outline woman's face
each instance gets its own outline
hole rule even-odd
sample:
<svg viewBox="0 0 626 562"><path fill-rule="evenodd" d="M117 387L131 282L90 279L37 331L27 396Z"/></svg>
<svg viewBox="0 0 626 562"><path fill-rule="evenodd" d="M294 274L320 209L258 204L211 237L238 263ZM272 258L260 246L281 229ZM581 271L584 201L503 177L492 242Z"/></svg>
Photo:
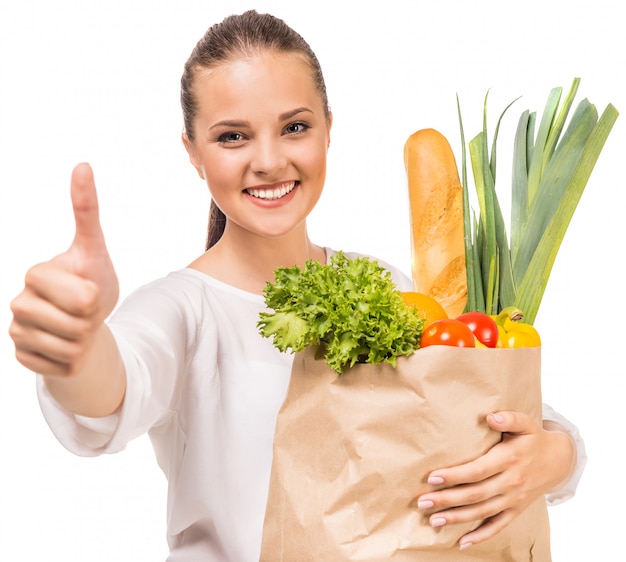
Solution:
<svg viewBox="0 0 626 562"><path fill-rule="evenodd" d="M203 69L194 78L194 91L198 106L193 143L183 137L192 163L207 184L214 200L227 218L227 229L237 228L256 235L274 238L284 236L305 225L305 220L321 196L326 174L326 156L329 143L330 121L326 116L320 95L315 87L310 67L297 54L265 52L259 55L224 64L214 69Z"/></svg>

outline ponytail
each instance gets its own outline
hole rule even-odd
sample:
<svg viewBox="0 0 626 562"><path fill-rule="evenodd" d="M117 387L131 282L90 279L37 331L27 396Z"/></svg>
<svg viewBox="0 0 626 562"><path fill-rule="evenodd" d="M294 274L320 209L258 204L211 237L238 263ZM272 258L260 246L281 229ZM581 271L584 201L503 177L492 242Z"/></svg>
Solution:
<svg viewBox="0 0 626 562"><path fill-rule="evenodd" d="M209 249L217 243L223 234L226 222L226 217L212 199L210 206L208 225L208 230L205 250Z"/></svg>

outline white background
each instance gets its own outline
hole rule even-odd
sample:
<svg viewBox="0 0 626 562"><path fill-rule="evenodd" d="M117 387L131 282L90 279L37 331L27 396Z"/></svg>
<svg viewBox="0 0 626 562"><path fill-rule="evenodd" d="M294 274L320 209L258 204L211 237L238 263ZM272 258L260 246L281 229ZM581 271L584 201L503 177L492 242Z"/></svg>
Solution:
<svg viewBox="0 0 626 562"><path fill-rule="evenodd" d="M343 2L152 0L130 1L0 0L0 325L9 328L9 300L20 291L26 268L65 249L72 239L73 225L68 187L71 168L83 159L93 164L100 196L102 221L124 295L141 284L183 266L203 250L209 197L206 189L189 164L180 140L179 80L185 60L207 27L227 15L252 7L281 16L310 42L324 69L334 120L326 192L310 219L311 236L320 244L371 253L410 272L408 209L402 153L405 140L416 129L433 127L444 133L460 156L455 94L460 95L468 138L480 130L483 98L488 88L491 123L511 100L522 96L506 116L501 133L499 182L506 200L513 129L523 109L541 111L552 86L568 88L575 75L582 78L578 99L587 97L602 111L609 101L626 113L626 47L620 3L608 0L438 1ZM543 335L544 399L579 425L587 444L590 460L576 498L551 510L554 561L615 560L623 550L623 507L626 500L620 451L623 447L625 394L623 304L624 211L626 204L623 166L625 114L619 118L591 178L559 254L536 325ZM57 444L41 417L34 392L34 376L15 362L11 342L3 327L0 342L0 560L129 561L162 560L165 556L165 480L154 463L148 438L140 438L119 455L94 459L77 459Z"/></svg>

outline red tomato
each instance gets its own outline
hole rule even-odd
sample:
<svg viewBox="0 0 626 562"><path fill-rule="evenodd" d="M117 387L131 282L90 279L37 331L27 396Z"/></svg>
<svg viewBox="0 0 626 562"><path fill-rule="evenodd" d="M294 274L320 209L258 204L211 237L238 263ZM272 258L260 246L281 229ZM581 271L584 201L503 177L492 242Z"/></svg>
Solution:
<svg viewBox="0 0 626 562"><path fill-rule="evenodd" d="M453 319L441 319L433 322L424 330L421 340L421 347L426 347L432 345L444 345L460 347L475 347L475 340L474 335L468 326L459 320Z"/></svg>
<svg viewBox="0 0 626 562"><path fill-rule="evenodd" d="M479 312L467 312L457 317L457 319L467 325L479 341L487 347L494 348L496 347L498 340L498 328L496 322L489 315Z"/></svg>

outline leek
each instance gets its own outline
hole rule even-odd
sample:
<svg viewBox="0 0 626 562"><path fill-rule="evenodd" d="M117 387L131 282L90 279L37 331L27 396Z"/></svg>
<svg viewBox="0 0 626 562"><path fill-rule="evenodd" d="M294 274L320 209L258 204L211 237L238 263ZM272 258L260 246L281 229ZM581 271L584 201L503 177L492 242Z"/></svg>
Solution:
<svg viewBox="0 0 626 562"><path fill-rule="evenodd" d="M510 225L505 224L496 189L496 148L501 120L514 102L506 107L499 117L490 149L487 126L487 95L483 106L483 128L467 145L478 206L477 214L469 204L468 164L465 135L458 96L457 101L462 146L461 179L463 188L468 299L466 309L496 314L508 306L516 306L524 312L524 322L534 323L560 246L585 187L618 115L616 108L609 103L600 117L595 106L585 99L579 102L570 118L580 79L576 77L563 101L561 88L552 88L540 120L535 112L524 111L519 119L513 145Z"/></svg>

